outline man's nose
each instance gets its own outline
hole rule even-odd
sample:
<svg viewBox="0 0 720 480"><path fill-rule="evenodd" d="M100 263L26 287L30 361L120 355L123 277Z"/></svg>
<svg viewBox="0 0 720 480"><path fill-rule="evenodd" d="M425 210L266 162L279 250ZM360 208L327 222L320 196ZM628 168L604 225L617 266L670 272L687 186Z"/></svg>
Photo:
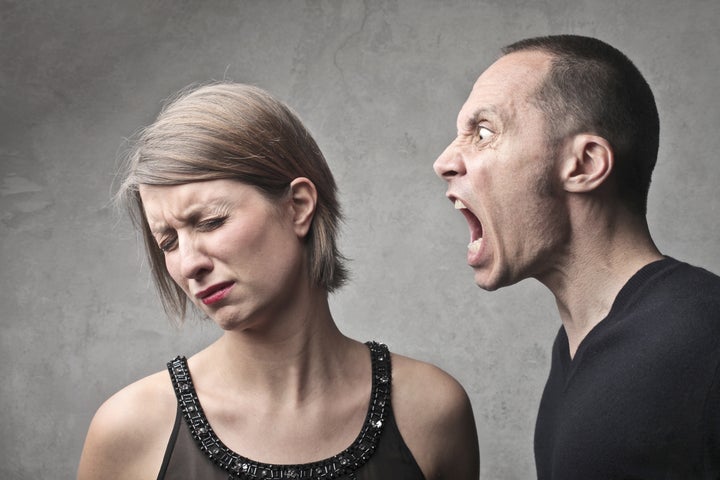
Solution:
<svg viewBox="0 0 720 480"><path fill-rule="evenodd" d="M455 145L451 143L439 156L434 163L433 167L436 174L447 181L454 177L465 173L464 162L461 154Z"/></svg>

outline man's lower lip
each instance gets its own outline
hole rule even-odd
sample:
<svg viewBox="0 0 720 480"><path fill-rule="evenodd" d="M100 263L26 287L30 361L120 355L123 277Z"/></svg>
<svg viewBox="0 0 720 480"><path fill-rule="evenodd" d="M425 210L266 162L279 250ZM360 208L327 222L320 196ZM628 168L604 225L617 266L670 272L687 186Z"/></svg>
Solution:
<svg viewBox="0 0 720 480"><path fill-rule="evenodd" d="M230 291L234 284L231 284L207 296L202 298L201 300L205 305L209 305L223 299Z"/></svg>
<svg viewBox="0 0 720 480"><path fill-rule="evenodd" d="M479 241L473 242L468 245L467 256L467 260L469 265L474 266L480 259L481 255L481 251L483 248L483 240L479 238Z"/></svg>

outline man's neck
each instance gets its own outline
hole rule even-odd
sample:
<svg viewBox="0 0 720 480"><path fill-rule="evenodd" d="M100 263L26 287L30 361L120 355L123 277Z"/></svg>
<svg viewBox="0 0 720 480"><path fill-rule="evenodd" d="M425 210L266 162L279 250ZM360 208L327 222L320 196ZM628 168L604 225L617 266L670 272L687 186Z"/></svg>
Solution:
<svg viewBox="0 0 720 480"><path fill-rule="evenodd" d="M646 265L663 257L654 244L644 221L629 227L627 223L620 229L617 225L593 231L589 228L580 229L581 233L574 236L568 255L562 260L553 273L540 280L554 293L562 322L568 337L570 355L572 359L583 340L591 330L607 316L619 292L632 276Z"/></svg>

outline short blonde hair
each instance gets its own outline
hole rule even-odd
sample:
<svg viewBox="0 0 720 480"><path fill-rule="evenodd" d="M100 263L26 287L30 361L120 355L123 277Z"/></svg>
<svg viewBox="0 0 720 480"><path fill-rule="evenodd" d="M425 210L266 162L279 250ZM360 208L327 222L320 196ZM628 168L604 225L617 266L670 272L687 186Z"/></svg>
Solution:
<svg viewBox="0 0 720 480"><path fill-rule="evenodd" d="M155 121L139 133L128 157L127 168L116 198L127 207L134 224L142 233L153 277L165 311L181 320L185 318L188 300L184 292L171 278L166 267L163 253L157 245L150 231L138 189L139 185L174 185L218 179L232 179L255 187L270 199L278 199L288 192L291 181L298 177L306 177L316 186L318 197L316 211L306 241L309 276L314 284L330 292L342 286L347 278L345 259L340 253L337 244L339 225L342 219L335 180L320 149L297 115L287 106L260 88L244 84L223 82L186 89L175 96L162 110Z"/></svg>

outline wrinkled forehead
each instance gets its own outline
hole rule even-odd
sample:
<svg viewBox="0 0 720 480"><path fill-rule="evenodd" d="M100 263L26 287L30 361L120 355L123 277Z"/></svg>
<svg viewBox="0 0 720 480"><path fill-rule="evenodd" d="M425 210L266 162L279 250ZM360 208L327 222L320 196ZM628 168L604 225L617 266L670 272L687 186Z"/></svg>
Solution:
<svg viewBox="0 0 720 480"><path fill-rule="evenodd" d="M151 228L155 230L158 225L163 226L172 221L185 222L205 212L217 210L221 207L226 207L234 201L245 198L250 187L232 180L212 180L174 185L140 185L138 189L144 214Z"/></svg>

